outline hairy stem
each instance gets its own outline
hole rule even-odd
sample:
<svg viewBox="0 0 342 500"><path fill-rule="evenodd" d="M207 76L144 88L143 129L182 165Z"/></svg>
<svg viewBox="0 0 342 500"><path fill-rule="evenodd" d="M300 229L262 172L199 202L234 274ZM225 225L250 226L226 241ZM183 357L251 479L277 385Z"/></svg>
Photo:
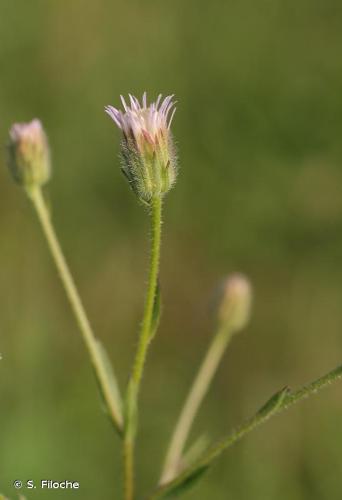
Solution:
<svg viewBox="0 0 342 500"><path fill-rule="evenodd" d="M128 387L126 399L126 413L125 426L124 449L125 487L125 500L131 500L134 498L134 452L136 435L137 419L137 404L143 372L152 333L153 314L155 303L158 280L161 238L161 221L162 201L160 197L157 197L152 200L151 207L151 248L150 267L147 292L140 334L138 342L138 346Z"/></svg>
<svg viewBox="0 0 342 500"><path fill-rule="evenodd" d="M165 462L160 481L160 484L164 484L174 478L181 463L182 456L185 445L194 420L200 406L207 392L233 333L230 327L225 328L221 328L214 337L197 374L181 412L173 434L170 443L166 456Z"/></svg>
<svg viewBox="0 0 342 500"><path fill-rule="evenodd" d="M293 392L288 391L286 388L275 395L253 416L234 430L225 438L209 448L202 456L191 465L185 469L175 478L166 484L161 486L147 498L153 500L166 497L170 492L193 478L199 473L205 469L228 448L247 434L273 416L333 383L342 377L342 364L340 366L309 384Z"/></svg>
<svg viewBox="0 0 342 500"><path fill-rule="evenodd" d="M109 378L107 369L100 351L99 344L94 335L79 295L74 281L62 251L48 212L40 187L34 187L27 189L27 193L34 206L50 251L56 266L72 310L80 330L101 388L110 417L120 434L124 425L120 407L118 402L119 398L119 394L114 394L112 382Z"/></svg>

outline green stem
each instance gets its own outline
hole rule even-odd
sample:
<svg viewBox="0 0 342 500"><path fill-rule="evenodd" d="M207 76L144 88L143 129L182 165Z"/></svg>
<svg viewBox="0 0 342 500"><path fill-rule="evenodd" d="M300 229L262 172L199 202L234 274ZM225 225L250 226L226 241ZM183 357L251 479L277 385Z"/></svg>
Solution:
<svg viewBox="0 0 342 500"><path fill-rule="evenodd" d="M131 500L134 498L134 454L137 420L137 404L143 372L144 367L151 338L154 308L158 281L160 255L161 235L161 223L162 201L160 197L157 197L152 200L151 207L151 249L150 268L147 293L136 355L134 361L132 373L129 381L126 399L126 410L124 452L125 484L125 500Z"/></svg>
<svg viewBox="0 0 342 500"><path fill-rule="evenodd" d="M126 435L124 440L123 447L123 452L124 474L124 496L125 500L133 500L134 496L134 447L133 440Z"/></svg>
<svg viewBox="0 0 342 500"><path fill-rule="evenodd" d="M161 218L162 202L159 196L152 201L151 214L151 232L152 236L151 255L150 270L147 294L146 299L140 335L138 347L132 371L131 379L136 387L136 395L138 395L139 387L141 382L143 371L150 339L150 334L152 322L153 311L158 279L160 255L161 235Z"/></svg>
<svg viewBox="0 0 342 500"><path fill-rule="evenodd" d="M123 420L120 406L118 402L119 396L115 392L106 367L99 343L95 337L80 298L74 281L71 274L54 230L40 187L33 187L26 190L28 195L34 206L49 248L57 269L72 310L77 322L87 349L103 394L111 419L119 432L122 433L123 424Z"/></svg>
<svg viewBox="0 0 342 500"><path fill-rule="evenodd" d="M234 430L227 437L211 447L197 460L190 466L185 469L175 478L171 481L155 490L147 499L154 500L164 497L179 486L189 481L202 471L203 471L224 451L247 434L273 416L277 414L303 399L304 399L333 383L342 377L342 364L335 369L309 384L291 393L286 388L275 395L253 416Z"/></svg>
<svg viewBox="0 0 342 500"><path fill-rule="evenodd" d="M226 328L221 328L214 337L197 374L181 412L173 434L170 443L166 456L165 462L160 481L160 485L166 483L174 478L181 464L182 454L194 420L200 406L207 392L232 336L232 329L228 327Z"/></svg>

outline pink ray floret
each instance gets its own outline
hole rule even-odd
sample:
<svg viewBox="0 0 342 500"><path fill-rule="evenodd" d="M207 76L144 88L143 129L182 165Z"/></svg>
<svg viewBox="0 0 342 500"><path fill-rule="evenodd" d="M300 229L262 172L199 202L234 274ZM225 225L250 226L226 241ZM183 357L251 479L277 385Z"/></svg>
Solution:
<svg viewBox="0 0 342 500"><path fill-rule="evenodd" d="M171 125L174 114L176 110L175 103L173 100L174 95L170 95L162 99L161 93L155 102L147 103L147 96L145 91L140 102L135 96L129 94L129 103L127 104L123 96L121 96L123 111L110 105L105 107L106 112L123 132L127 138L129 137L133 138L138 142L142 135L149 143L154 143L160 133L167 132Z"/></svg>
<svg viewBox="0 0 342 500"><path fill-rule="evenodd" d="M41 135L44 133L42 125L39 119L35 119L28 123L17 123L13 124L10 130L10 136L11 140L16 142L21 141L29 141L32 143L39 142Z"/></svg>

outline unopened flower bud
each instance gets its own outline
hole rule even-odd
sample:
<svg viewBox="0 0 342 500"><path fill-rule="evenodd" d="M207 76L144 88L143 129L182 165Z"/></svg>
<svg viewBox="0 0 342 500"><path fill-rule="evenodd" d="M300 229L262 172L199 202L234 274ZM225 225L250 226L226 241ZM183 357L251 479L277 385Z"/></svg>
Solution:
<svg viewBox="0 0 342 500"><path fill-rule="evenodd" d="M223 284L220 293L220 299L217 313L219 325L223 327L227 326L233 331L237 332L245 327L249 320L252 300L252 290L249 280L241 274L234 274L226 279Z"/></svg>
<svg viewBox="0 0 342 500"><path fill-rule="evenodd" d="M8 162L10 170L16 182L25 187L39 186L44 184L49 180L51 171L50 155L47 137L41 123L37 118L29 123L17 123L12 126L9 133L10 139L8 146L9 157Z"/></svg>
<svg viewBox="0 0 342 500"><path fill-rule="evenodd" d="M175 110L173 96L168 96L162 100L161 94L156 101L147 105L146 93L144 93L141 104L136 97L129 95L131 105L127 105L123 97L121 99L124 111L119 110L111 106L107 106L105 110L123 133L121 148L122 170L132 189L141 201L148 203L155 197L161 197L170 190L176 180L177 164L174 145L170 127Z"/></svg>

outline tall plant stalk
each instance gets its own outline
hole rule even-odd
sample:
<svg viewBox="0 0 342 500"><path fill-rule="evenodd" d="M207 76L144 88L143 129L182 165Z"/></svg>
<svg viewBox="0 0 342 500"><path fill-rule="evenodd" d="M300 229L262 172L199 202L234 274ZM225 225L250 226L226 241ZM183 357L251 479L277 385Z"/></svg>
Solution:
<svg viewBox="0 0 342 500"><path fill-rule="evenodd" d="M140 388L149 345L153 334L153 321L157 290L160 258L161 232L162 197L153 197L151 204L151 212L150 216L151 224L151 246L150 267L146 299L138 344L132 371L128 385L126 400L125 430L123 447L125 483L125 500L131 500L134 498L134 454L138 413L137 407Z"/></svg>

